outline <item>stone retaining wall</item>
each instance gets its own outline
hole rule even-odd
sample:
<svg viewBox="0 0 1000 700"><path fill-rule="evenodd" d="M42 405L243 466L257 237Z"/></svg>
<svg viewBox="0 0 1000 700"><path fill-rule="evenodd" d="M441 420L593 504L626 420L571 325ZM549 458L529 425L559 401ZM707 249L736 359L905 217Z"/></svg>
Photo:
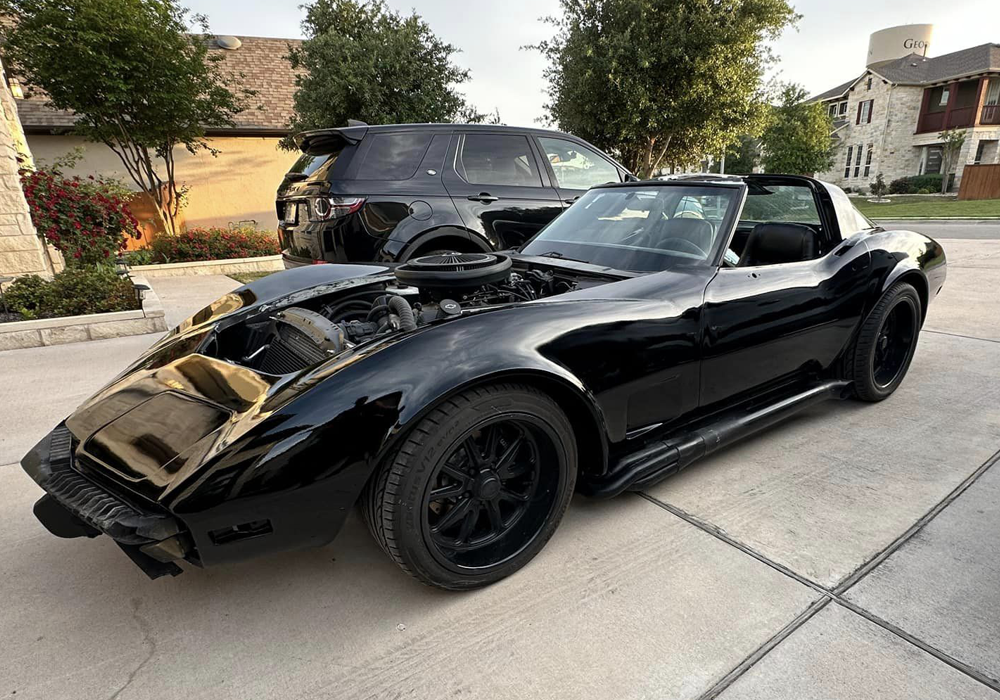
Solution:
<svg viewBox="0 0 1000 700"><path fill-rule="evenodd" d="M133 266L130 271L148 278L194 275L222 275L279 271L284 269L281 255L263 257L162 264Z"/></svg>
<svg viewBox="0 0 1000 700"><path fill-rule="evenodd" d="M0 351L13 349L30 348L167 331L163 306L152 288L144 292L141 310L136 310L4 323L0 324ZM138 285L149 285L143 277L133 276L132 281Z"/></svg>
<svg viewBox="0 0 1000 700"><path fill-rule="evenodd" d="M8 87L5 73L0 65L0 145L0 276L34 274L50 276L54 271L52 262L41 239L37 234L30 218L28 206L22 190L18 173L20 159L30 166L30 158L18 118L15 104Z"/></svg>

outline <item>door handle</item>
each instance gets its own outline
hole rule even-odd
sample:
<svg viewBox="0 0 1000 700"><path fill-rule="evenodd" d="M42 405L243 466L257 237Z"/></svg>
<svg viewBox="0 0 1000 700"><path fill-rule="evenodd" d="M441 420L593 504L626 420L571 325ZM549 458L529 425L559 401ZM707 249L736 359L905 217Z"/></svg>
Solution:
<svg viewBox="0 0 1000 700"><path fill-rule="evenodd" d="M471 201L478 201L484 203L491 203L499 200L499 197L493 196L486 192L482 192L477 195L470 195L466 198Z"/></svg>
<svg viewBox="0 0 1000 700"><path fill-rule="evenodd" d="M567 204L572 204L579 200L580 196L579 195L571 198L567 198L562 201Z"/></svg>

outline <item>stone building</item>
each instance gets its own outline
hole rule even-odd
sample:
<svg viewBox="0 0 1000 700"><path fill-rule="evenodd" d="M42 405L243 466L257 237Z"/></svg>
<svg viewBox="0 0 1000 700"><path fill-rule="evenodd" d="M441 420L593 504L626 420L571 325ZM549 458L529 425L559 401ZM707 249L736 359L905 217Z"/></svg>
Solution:
<svg viewBox="0 0 1000 700"><path fill-rule="evenodd" d="M867 189L880 172L887 182L901 177L942 172L941 130L966 129L966 139L953 168L956 190L966 164L1000 162L1000 44L986 44L932 58L927 56L932 28L928 25L908 25L875 32L871 38L868 63L862 74L809 100L824 104L834 120L835 166L817 177L854 190Z"/></svg>
<svg viewBox="0 0 1000 700"><path fill-rule="evenodd" d="M289 133L288 123L292 115L296 74L286 57L290 46L302 44L300 40L251 37L218 36L208 38L210 52L223 57L220 70L242 76L245 86L256 91L251 107L238 116L234 127L207 130L206 142L219 152L217 157L204 150L192 155L181 146L175 150L177 182L190 188L182 215L188 227L217 226L251 222L259 228L273 230L277 225L274 194L284 175L300 154L278 149L278 141ZM49 162L78 148L83 148L83 157L73 168L63 171L70 175L100 174L122 179L126 185L134 187L117 156L103 144L90 143L70 133L76 118L69 112L52 110L43 94L19 100L19 109L28 144L37 161Z"/></svg>

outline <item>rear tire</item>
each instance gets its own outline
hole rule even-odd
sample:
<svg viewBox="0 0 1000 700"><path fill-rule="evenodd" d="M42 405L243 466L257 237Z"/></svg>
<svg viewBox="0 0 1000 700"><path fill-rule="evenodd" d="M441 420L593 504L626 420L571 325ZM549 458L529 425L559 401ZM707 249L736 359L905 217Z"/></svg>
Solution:
<svg viewBox="0 0 1000 700"><path fill-rule="evenodd" d="M922 316L920 297L913 286L901 281L889 289L878 302L862 326L847 364L848 377L852 382L853 393L860 400L871 402L883 401L896 390L905 376L914 354L921 324Z"/></svg>
<svg viewBox="0 0 1000 700"><path fill-rule="evenodd" d="M471 389L443 402L418 423L367 486L362 498L362 512L372 533L384 550L402 569L425 584L451 590L471 589L494 583L523 567L540 551L557 528L573 494L577 464L576 443L570 422L552 398L527 385L498 384Z"/></svg>

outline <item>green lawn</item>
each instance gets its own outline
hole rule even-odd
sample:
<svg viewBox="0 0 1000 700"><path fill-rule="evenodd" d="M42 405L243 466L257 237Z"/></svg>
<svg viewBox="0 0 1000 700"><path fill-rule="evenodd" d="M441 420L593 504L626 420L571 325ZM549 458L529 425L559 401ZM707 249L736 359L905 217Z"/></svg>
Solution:
<svg viewBox="0 0 1000 700"><path fill-rule="evenodd" d="M1000 217L1000 199L986 200L972 200L960 201L938 197L908 196L894 199L891 203L879 204L868 202L866 198L852 197L852 201L862 213L875 220L884 219L889 220L899 217L940 218L955 217L978 217L987 218Z"/></svg>

